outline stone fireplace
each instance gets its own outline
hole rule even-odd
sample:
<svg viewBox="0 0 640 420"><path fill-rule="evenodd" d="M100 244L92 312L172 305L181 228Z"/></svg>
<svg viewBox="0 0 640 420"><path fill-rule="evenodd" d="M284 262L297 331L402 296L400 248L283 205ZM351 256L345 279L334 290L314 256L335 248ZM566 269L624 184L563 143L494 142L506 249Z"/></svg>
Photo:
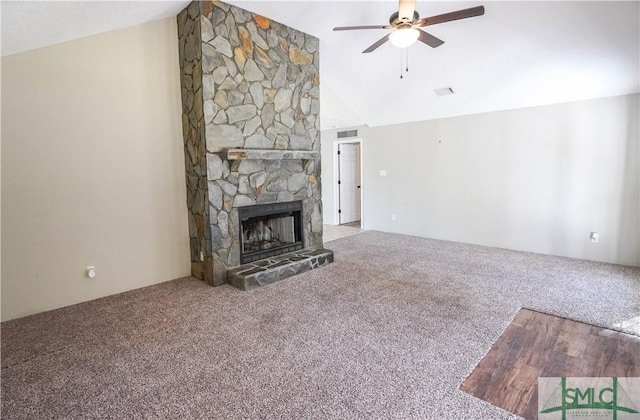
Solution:
<svg viewBox="0 0 640 420"><path fill-rule="evenodd" d="M245 289L284 278L307 267L312 268L332 261L332 252L322 249L322 210L320 180L319 64L318 39L237 7L216 1L194 1L178 15L179 54L181 74L182 114L187 189L192 275L214 285L230 283ZM248 283L239 280L243 275L261 274ZM271 219L265 212L270 206L275 213Z"/></svg>

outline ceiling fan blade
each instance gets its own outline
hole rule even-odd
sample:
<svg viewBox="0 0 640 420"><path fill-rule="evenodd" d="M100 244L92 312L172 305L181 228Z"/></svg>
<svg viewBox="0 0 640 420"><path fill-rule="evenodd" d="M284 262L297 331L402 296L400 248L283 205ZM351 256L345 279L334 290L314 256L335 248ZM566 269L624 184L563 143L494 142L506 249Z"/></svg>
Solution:
<svg viewBox="0 0 640 420"><path fill-rule="evenodd" d="M382 38L372 45L363 51L363 53L369 53L373 51L388 41L390 34L388 34Z"/></svg>
<svg viewBox="0 0 640 420"><path fill-rule="evenodd" d="M333 31L356 30L363 29L388 29L392 27L389 25L365 25L363 26L353 26L339 27L335 27L334 26Z"/></svg>
<svg viewBox="0 0 640 420"><path fill-rule="evenodd" d="M433 48L436 48L444 43L444 41L426 32L419 29L418 28L419 34L418 40L428 45Z"/></svg>
<svg viewBox="0 0 640 420"><path fill-rule="evenodd" d="M418 21L417 26L422 27L462 19L478 16L484 15L484 6L477 6L479 7L470 8L448 13L421 19Z"/></svg>
<svg viewBox="0 0 640 420"><path fill-rule="evenodd" d="M415 10L416 0L399 0L399 4L398 17L399 21L405 19L410 22L413 21L414 12Z"/></svg>

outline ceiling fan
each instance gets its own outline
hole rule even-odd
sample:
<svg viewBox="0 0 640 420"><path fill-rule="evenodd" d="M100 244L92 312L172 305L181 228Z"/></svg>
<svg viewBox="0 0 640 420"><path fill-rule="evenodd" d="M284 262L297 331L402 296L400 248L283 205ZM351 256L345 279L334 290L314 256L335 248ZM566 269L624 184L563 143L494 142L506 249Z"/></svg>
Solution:
<svg viewBox="0 0 640 420"><path fill-rule="evenodd" d="M369 25L359 26L337 27L333 28L334 31L369 29L393 29L393 31L385 36L363 51L363 53L370 53L388 41L400 48L405 48L411 45L418 40L434 48L442 45L444 41L418 28L482 15L484 14L484 6L479 6L425 18L420 18L418 13L415 9L416 0L399 0L399 10L390 16L388 25Z"/></svg>

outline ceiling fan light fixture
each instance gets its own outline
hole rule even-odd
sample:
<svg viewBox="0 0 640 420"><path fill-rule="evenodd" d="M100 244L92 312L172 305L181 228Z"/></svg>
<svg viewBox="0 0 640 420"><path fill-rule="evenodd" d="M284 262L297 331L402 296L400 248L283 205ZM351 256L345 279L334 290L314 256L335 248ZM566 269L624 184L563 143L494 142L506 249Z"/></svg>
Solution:
<svg viewBox="0 0 640 420"><path fill-rule="evenodd" d="M419 36L419 31L414 28L402 28L394 31L389 35L389 39L391 43L395 46L399 48L406 48L410 46L416 42Z"/></svg>

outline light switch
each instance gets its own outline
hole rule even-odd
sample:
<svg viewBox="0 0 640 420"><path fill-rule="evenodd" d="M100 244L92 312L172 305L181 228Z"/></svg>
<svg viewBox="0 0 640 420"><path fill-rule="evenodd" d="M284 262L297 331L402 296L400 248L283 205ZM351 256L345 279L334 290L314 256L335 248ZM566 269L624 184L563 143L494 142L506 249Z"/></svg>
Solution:
<svg viewBox="0 0 640 420"><path fill-rule="evenodd" d="M387 171L385 170L379 170L379 176L387 176Z"/></svg>

